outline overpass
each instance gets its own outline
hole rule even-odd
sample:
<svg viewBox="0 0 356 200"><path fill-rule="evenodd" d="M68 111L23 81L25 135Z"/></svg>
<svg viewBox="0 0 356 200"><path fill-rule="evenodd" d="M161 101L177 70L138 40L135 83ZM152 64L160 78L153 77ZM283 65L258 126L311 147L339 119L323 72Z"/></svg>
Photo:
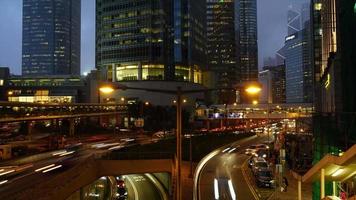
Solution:
<svg viewBox="0 0 356 200"><path fill-rule="evenodd" d="M85 103L65 104L50 104L34 103L12 102L0 102L0 112L1 116L0 123L4 123L24 121L37 121L47 119L60 119L69 118L90 117L106 115L125 114L127 113L127 106L124 104L89 104Z"/></svg>
<svg viewBox="0 0 356 200"><path fill-rule="evenodd" d="M29 134L31 139L31 135L34 121L46 121L50 120L55 121L66 119L69 121L69 135L74 135L75 125L78 120L85 118L95 117L101 119L105 117L115 117L117 122L121 120L119 119L126 115L128 110L127 105L123 104L97 104L78 103L72 104L50 104L34 103L12 102L0 102L0 125L3 124L15 122L26 122L27 124L28 136Z"/></svg>
<svg viewBox="0 0 356 200"><path fill-rule="evenodd" d="M19 191L12 193L7 192L0 194L0 198L3 197L10 196L16 199L38 199L62 200L68 198L73 193L79 190L83 187L92 183L96 180L103 176L115 176L131 174L158 173L165 172L172 175L174 171L174 161L172 158L172 154L164 153L166 154L147 154L140 154L141 159L137 159L138 154L124 160L117 160L112 156L108 156L103 158L99 158L96 156L91 156L79 164L55 176L24 190ZM129 155L126 153L120 153L120 157ZM147 157L143 155L149 155Z"/></svg>

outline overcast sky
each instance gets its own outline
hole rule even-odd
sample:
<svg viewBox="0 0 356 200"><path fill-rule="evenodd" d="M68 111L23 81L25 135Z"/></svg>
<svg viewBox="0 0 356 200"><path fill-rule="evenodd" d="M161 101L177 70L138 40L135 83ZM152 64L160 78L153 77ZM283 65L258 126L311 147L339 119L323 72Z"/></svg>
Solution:
<svg viewBox="0 0 356 200"><path fill-rule="evenodd" d="M284 40L287 30L287 18L286 14L288 7L288 0L257 0L258 8L258 27L259 59L260 67L263 63L263 57L274 56L275 52L283 46ZM22 27L22 0L0 0L0 66L5 66L10 67L12 74L21 74L21 49ZM95 0L82 0L82 28L81 55L81 72L87 72L94 68L95 62Z"/></svg>

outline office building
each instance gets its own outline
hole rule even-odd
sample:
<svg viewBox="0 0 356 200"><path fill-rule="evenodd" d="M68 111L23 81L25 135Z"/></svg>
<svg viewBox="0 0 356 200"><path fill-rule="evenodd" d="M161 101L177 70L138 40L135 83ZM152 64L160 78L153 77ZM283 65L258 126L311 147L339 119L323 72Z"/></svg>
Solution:
<svg viewBox="0 0 356 200"><path fill-rule="evenodd" d="M354 122L356 110L356 92L354 87L356 84L356 80L355 76L356 72L355 65L356 67L356 41L354 37L356 33L356 8L355 1L351 0L313 0L311 5L312 11L313 54L313 61L315 81L316 101L316 114L314 118L314 162L317 162L327 154L340 155L354 144L356 143L356 137L355 135L356 127ZM327 182L325 191L326 195L332 195L332 183ZM313 199L320 199L320 192L313 192ZM313 191L319 191L320 184L314 183ZM342 191L347 185L347 180L343 180L345 184L340 185Z"/></svg>
<svg viewBox="0 0 356 200"><path fill-rule="evenodd" d="M81 23L81 0L23 0L23 24L22 59L22 75L29 76L76 75L80 75L80 45Z"/></svg>
<svg viewBox="0 0 356 200"><path fill-rule="evenodd" d="M235 11L236 17L235 24L237 43L237 54L238 62L237 62L239 77L240 82L252 82L258 80L258 60L257 27L257 4L256 0L235 0Z"/></svg>
<svg viewBox="0 0 356 200"><path fill-rule="evenodd" d="M290 10L288 12L288 33L292 33L285 38L285 45L282 49L283 53L285 57L286 77L286 103L311 103L313 100L313 80L311 58L311 39L310 24L309 19L305 18L309 16L305 14L302 15L303 17L305 28L299 29L303 27L301 24L301 13L306 13L305 6L302 6L302 11Z"/></svg>
<svg viewBox="0 0 356 200"><path fill-rule="evenodd" d="M269 98L269 102L272 103L277 104L281 104L286 103L286 79L285 66L286 65L282 64L281 65L267 66L263 67L263 73L260 72L260 76L259 80L263 85L266 89L269 88L269 93L270 91ZM261 75L264 75L262 74L267 74L268 79L267 80L269 80L269 84L267 88L266 85L265 87L266 79L261 80ZM267 102L265 97L262 101ZM267 94L262 94L262 98L265 95Z"/></svg>
<svg viewBox="0 0 356 200"><path fill-rule="evenodd" d="M262 85L262 91L259 99L260 103L265 103L263 104L272 103L273 101L273 94L272 90L273 88L272 84L273 78L272 72L269 70L263 70L259 72L259 83L263 84Z"/></svg>
<svg viewBox="0 0 356 200"><path fill-rule="evenodd" d="M234 1L230 0L225 1L215 0L209 0L207 3L207 57L209 70L215 73L217 82L216 84L216 88L225 88L232 87L239 82L236 62L237 61L236 54L236 47L234 11ZM232 103L236 101L235 93L229 90L222 90L217 93L218 98L215 102L222 103Z"/></svg>
<svg viewBox="0 0 356 200"><path fill-rule="evenodd" d="M103 74L105 79L111 81L157 80L178 81L186 81L198 83L202 83L202 69L206 69L205 42L205 1L169 0L137 1L123 0L114 1L96 0L96 66Z"/></svg>

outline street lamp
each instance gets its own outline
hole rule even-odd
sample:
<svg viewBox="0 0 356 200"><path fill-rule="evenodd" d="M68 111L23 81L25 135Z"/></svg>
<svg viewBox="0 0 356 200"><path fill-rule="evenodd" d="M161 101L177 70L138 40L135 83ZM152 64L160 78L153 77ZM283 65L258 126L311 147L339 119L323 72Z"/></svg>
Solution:
<svg viewBox="0 0 356 200"><path fill-rule="evenodd" d="M245 90L249 95L256 95L260 93L262 89L262 88L256 85L250 85L252 86L248 86Z"/></svg>

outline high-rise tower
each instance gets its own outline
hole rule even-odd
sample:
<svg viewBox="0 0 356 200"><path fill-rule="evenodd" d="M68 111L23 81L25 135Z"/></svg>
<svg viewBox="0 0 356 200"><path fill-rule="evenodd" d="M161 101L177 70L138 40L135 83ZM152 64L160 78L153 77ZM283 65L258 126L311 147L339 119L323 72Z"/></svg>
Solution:
<svg viewBox="0 0 356 200"><path fill-rule="evenodd" d="M237 37L237 56L238 60L237 65L238 67L239 79L242 83L246 82L257 81L258 79L258 47L257 40L258 42L257 31L257 5L256 0L235 0L235 12L236 16L235 25Z"/></svg>
<svg viewBox="0 0 356 200"><path fill-rule="evenodd" d="M215 75L217 80L216 87L221 88L233 87L238 81L238 75L236 63L236 44L234 22L234 0L228 0L223 1L217 0L209 0L207 3L207 47L208 67ZM222 90L217 94L219 103L231 103L235 102L235 94L230 90Z"/></svg>
<svg viewBox="0 0 356 200"><path fill-rule="evenodd" d="M169 80L188 81L198 83L202 83L201 70L205 68L205 0L197 0L193 1L181 0L159 0L143 1L121 0L112 1L96 0L96 67L102 71L105 75L107 80L114 81L130 81L137 80L141 81L150 80Z"/></svg>
<svg viewBox="0 0 356 200"><path fill-rule="evenodd" d="M23 0L23 30L22 53L22 74L28 76L57 75L80 75L80 44L81 22L81 0Z"/></svg>

